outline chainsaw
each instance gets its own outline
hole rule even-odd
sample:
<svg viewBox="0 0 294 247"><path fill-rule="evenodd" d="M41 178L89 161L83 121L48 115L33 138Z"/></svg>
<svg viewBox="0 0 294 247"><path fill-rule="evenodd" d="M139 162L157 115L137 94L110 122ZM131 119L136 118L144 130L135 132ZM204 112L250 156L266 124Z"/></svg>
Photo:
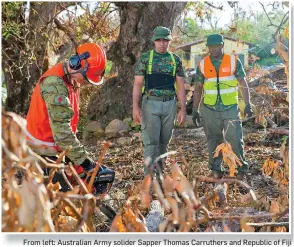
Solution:
<svg viewBox="0 0 294 247"><path fill-rule="evenodd" d="M91 193L96 197L96 205L108 218L110 224L116 215L115 211L111 207L101 200L107 196L109 191L111 188L115 178L115 172L109 168L102 164L101 164L99 168L98 172L94 180ZM60 172L56 172L52 180L53 185L58 181L61 187L60 191L64 192L71 191L70 187ZM84 169L79 165L72 165L81 179L85 184L89 183L91 177L91 173L86 173ZM78 184L72 173L66 171L65 174L68 181L72 186L78 185ZM54 163L57 158L54 156L42 156L49 162ZM47 177L49 176L50 169L44 169L44 176Z"/></svg>
<svg viewBox="0 0 294 247"><path fill-rule="evenodd" d="M102 164L101 164L99 168L98 172L94 180L92 191L91 193L95 196L100 198L104 196L108 193L111 188L115 178L115 172L109 168ZM82 167L78 165L74 165L73 167L74 167L82 181L86 184L88 184L90 180L91 176L91 174L90 173L89 177ZM75 180L72 175L67 174L67 177L69 181L73 186L78 184Z"/></svg>
<svg viewBox="0 0 294 247"><path fill-rule="evenodd" d="M94 181L92 189L92 194L98 199L102 199L105 198L111 188L115 178L115 172L109 168L102 164L101 164L99 168L98 172L94 180ZM115 217L116 216L116 212L107 204L98 200L97 200L97 205L103 214L107 216L109 223L111 223ZM82 167L78 165L74 165L74 167L82 181L86 184L88 184L90 180L91 176L87 176L87 174ZM72 185L77 185L76 181L74 180L72 176L67 175L68 179Z"/></svg>

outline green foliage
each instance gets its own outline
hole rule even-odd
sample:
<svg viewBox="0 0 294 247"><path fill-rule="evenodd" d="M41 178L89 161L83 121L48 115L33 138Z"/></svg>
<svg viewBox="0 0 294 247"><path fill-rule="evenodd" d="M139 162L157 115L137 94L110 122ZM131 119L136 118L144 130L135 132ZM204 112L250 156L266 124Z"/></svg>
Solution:
<svg viewBox="0 0 294 247"><path fill-rule="evenodd" d="M286 143L287 139L288 141L289 136L285 135L281 138L280 142L281 140L282 143Z"/></svg>
<svg viewBox="0 0 294 247"><path fill-rule="evenodd" d="M6 23L6 25L3 25L2 35L6 41L8 39L10 35L14 35L19 36L20 34L21 29L19 25L20 24L18 24L14 22L10 22Z"/></svg>
<svg viewBox="0 0 294 247"><path fill-rule="evenodd" d="M134 130L136 132L140 132L141 130L141 125L137 125L131 129Z"/></svg>
<svg viewBox="0 0 294 247"><path fill-rule="evenodd" d="M236 10L245 12L244 16L238 14L235 16L231 26L223 30L217 27L212 29L213 20L216 16L216 10L207 4L200 2L187 2L186 11L184 19L184 25L183 32L181 35L181 39L194 41L203 38L212 33L219 32L226 36L242 40L250 43L257 44L262 47L275 41L273 36L281 22L286 12L282 10L281 5L276 5L276 9L266 5L266 9L268 16L262 10L261 4L259 11L254 12L251 10L246 12L240 8L234 9ZM231 8L228 4L222 2L223 10L221 13L226 14L226 9ZM237 30L232 31L230 27L235 27ZM288 25L285 22L281 29ZM186 38L190 36L196 36L193 38ZM219 6L216 2L213 6ZM267 18L271 18L271 21Z"/></svg>
<svg viewBox="0 0 294 247"><path fill-rule="evenodd" d="M275 42L274 37L277 27L281 22L285 14L281 11L277 11L273 12L269 12L268 14L275 26L271 24L266 14L265 13L261 13L251 18L247 19L238 20L235 24L237 27L236 37L247 42L253 43L258 45L261 47L267 46L272 43ZM286 23L282 28L287 25Z"/></svg>
<svg viewBox="0 0 294 247"><path fill-rule="evenodd" d="M20 36L22 29L22 24L18 21L22 14L23 14L24 8L24 2L4 2L6 3L2 3L2 36L6 41L11 35Z"/></svg>
<svg viewBox="0 0 294 247"><path fill-rule="evenodd" d="M6 18L14 18L18 17L20 9L21 10L23 10L23 5L24 7L25 2L5 2L3 3L2 4L2 13L5 14Z"/></svg>
<svg viewBox="0 0 294 247"><path fill-rule="evenodd" d="M105 75L109 75L110 72L113 64L112 61L108 60L107 63L105 70Z"/></svg>
<svg viewBox="0 0 294 247"><path fill-rule="evenodd" d="M256 63L260 65L261 66L270 66L274 64L281 63L282 61L279 55L274 55L276 56L272 56L266 57L262 59L256 61Z"/></svg>
<svg viewBox="0 0 294 247"><path fill-rule="evenodd" d="M184 20L185 30L188 32L194 32L197 26L195 20L191 18L187 18Z"/></svg>

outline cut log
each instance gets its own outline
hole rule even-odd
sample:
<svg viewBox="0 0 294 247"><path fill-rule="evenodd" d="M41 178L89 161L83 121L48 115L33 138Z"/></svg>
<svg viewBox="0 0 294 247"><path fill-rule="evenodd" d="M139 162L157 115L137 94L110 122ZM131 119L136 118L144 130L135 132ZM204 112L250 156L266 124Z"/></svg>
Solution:
<svg viewBox="0 0 294 247"><path fill-rule="evenodd" d="M268 129L268 132L271 134L285 135L289 135L289 130L287 129L278 129L270 128L272 129Z"/></svg>

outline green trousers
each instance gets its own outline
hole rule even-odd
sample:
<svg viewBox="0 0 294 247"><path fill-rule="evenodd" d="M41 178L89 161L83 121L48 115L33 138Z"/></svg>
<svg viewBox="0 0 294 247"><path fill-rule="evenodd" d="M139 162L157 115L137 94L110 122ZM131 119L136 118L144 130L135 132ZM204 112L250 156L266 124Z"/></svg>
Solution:
<svg viewBox="0 0 294 247"><path fill-rule="evenodd" d="M164 102L162 101L148 100L143 98L142 103L142 123L141 127L142 133L142 137L144 148L144 160L151 157L150 163L148 164L152 164L155 159L162 154L166 153L168 150L168 145L171 139L172 134L176 115L176 99ZM145 169L145 173L149 170Z"/></svg>
<svg viewBox="0 0 294 247"><path fill-rule="evenodd" d="M238 166L238 172L247 172L248 168L248 164L245 160L244 155L244 145L243 138L242 125L240 119L240 113L239 109L237 105L235 105L226 110L222 111L217 111L202 104L200 108L204 123L204 129L205 133L208 143L209 161L209 165L210 169L216 171L220 172L225 171L222 162L222 157L221 153L217 158L213 158L217 146L224 142L224 135L226 141L230 143L234 152L240 160L243 166Z"/></svg>

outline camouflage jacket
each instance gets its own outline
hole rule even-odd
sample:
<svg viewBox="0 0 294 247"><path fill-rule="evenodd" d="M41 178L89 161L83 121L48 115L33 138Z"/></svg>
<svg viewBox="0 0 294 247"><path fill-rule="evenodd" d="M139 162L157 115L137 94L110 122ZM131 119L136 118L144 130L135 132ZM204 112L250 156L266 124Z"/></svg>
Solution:
<svg viewBox="0 0 294 247"><path fill-rule="evenodd" d="M163 54L157 53L154 49L154 53L152 67L152 72L157 72L169 74L173 75L173 69L171 57L169 53L168 52ZM146 75L147 71L148 64L150 51L143 53L139 59L137 61L135 73L135 75L144 76ZM175 91L167 90L152 89L148 91L145 91L144 95L157 96L171 96L175 95ZM184 71L182 66L182 62L180 58L180 57L173 53L175 59L176 65L176 75L182 77L184 77Z"/></svg>
<svg viewBox="0 0 294 247"><path fill-rule="evenodd" d="M49 116L50 125L53 135L54 140L59 147L63 150L67 150L69 146L73 146L71 150L67 155L75 164L81 164L85 159L89 157L84 147L77 138L75 133L72 130L70 123L74 113L73 109L71 107L69 97L68 90L62 79L56 76L51 76L44 79L40 85L41 94L46 104L48 110Z"/></svg>

